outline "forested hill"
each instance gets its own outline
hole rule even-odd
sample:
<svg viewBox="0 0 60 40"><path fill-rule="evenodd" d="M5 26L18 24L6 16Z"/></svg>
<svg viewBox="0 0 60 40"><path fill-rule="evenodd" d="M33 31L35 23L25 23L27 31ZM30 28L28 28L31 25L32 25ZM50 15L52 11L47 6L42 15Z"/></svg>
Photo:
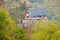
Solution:
<svg viewBox="0 0 60 40"><path fill-rule="evenodd" d="M5 0L5 5L9 11L12 18L12 19L17 20L25 18L24 17L25 11L31 6L26 6L28 5L26 0L21 1L23 0Z"/></svg>
<svg viewBox="0 0 60 40"><path fill-rule="evenodd" d="M5 0L5 5L7 7L7 9L9 9L9 12L10 12L12 18L15 20L24 19L24 15L27 9L31 8L32 9L32 8L36 8L37 9L38 8L39 9L39 8L43 8L46 9L46 10L48 14L47 14L49 17L52 17L52 19L54 19L54 16L56 18L60 17L60 11L59 11L60 9L59 9L60 6L59 6L59 3L60 1L59 0L47 0L45 1L45 0L23 0L23 1L22 0ZM52 15L53 13L54 15ZM55 15L55 16L54 15Z"/></svg>

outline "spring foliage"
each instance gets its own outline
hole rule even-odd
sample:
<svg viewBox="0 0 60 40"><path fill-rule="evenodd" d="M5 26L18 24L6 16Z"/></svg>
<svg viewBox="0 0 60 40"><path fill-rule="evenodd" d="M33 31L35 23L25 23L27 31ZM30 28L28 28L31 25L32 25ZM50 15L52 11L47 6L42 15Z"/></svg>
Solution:
<svg viewBox="0 0 60 40"><path fill-rule="evenodd" d="M52 20L48 21L40 21L36 22L36 20L33 26L32 31L31 40L60 40L60 33L59 26L60 28L59 22L58 22L55 20Z"/></svg>
<svg viewBox="0 0 60 40"><path fill-rule="evenodd" d="M8 12L1 8L0 11L0 40L26 40L26 32L22 29L21 28L16 26L14 22L10 17Z"/></svg>

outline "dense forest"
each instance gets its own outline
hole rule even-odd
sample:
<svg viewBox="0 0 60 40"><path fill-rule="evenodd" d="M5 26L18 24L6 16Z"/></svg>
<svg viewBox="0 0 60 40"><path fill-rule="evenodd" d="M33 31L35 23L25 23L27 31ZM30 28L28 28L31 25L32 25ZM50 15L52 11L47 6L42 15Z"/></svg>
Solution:
<svg viewBox="0 0 60 40"><path fill-rule="evenodd" d="M25 14L27 10L32 9L34 8L35 10L35 8L38 9L42 8L46 10L47 12L47 14L50 20L51 18L54 19L59 19L60 21L59 16L60 18L59 14L60 16L60 10L59 12L60 8L59 7L60 7L60 6L59 6L60 2L59 0L45 0L47 1L43 0L22 0L24 1L20 0L9 0L11 1L7 0L5 1L5 5L9 11L12 18L17 21L17 20L22 19L24 19L24 15L25 17L24 13Z"/></svg>

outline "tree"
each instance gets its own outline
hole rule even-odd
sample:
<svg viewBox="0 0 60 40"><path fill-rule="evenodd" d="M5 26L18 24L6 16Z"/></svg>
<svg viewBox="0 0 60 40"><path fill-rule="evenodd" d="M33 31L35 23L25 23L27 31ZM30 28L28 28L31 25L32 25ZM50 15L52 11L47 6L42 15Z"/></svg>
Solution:
<svg viewBox="0 0 60 40"><path fill-rule="evenodd" d="M35 23L33 25L32 31L31 40L60 40L59 37L60 39L60 33L59 26L59 22L58 24L55 20L52 20L48 21L35 21Z"/></svg>
<svg viewBox="0 0 60 40"><path fill-rule="evenodd" d="M3 9L0 9L0 40L26 40L26 32L21 28L16 26L14 21L13 21L9 15L9 13Z"/></svg>
<svg viewBox="0 0 60 40"><path fill-rule="evenodd" d="M21 10L26 10L27 9L26 2L25 0L24 3L21 4Z"/></svg>

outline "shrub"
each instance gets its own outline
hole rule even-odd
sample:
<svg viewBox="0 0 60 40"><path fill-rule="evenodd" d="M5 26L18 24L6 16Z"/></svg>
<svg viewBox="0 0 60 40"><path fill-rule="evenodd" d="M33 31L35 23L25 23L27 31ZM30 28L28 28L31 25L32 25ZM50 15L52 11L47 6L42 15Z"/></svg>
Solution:
<svg viewBox="0 0 60 40"><path fill-rule="evenodd" d="M3 9L1 7L0 12L0 40L26 40L26 32L21 28L16 26L14 21L13 21L9 15L9 13Z"/></svg>
<svg viewBox="0 0 60 40"><path fill-rule="evenodd" d="M59 23L55 20L52 20L48 21L35 21L34 25L33 26L32 31L31 40L58 40L56 39L60 40L60 36Z"/></svg>

